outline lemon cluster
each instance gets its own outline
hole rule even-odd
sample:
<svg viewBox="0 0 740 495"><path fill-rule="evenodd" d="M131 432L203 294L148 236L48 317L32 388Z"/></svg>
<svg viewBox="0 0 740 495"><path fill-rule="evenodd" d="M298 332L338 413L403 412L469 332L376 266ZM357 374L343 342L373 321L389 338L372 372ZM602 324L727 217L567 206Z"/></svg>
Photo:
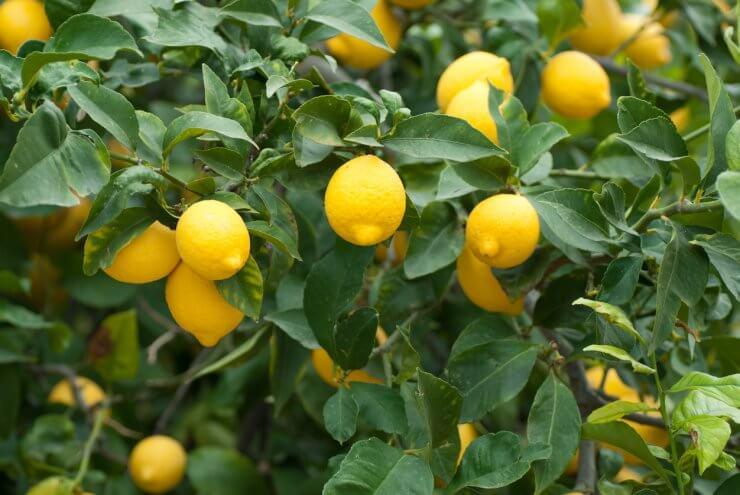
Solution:
<svg viewBox="0 0 740 495"><path fill-rule="evenodd" d="M168 276L165 292L166 300L171 313L178 325L192 334L203 346L213 346L224 336L237 327L244 317L243 313L228 303L218 291L214 281L226 279L236 274L248 261L250 250L250 237L245 223L236 211L224 203L213 200L202 200L191 205L180 218L175 231L156 221L118 252L111 265L103 269L107 274L118 281L135 284L149 283Z"/></svg>

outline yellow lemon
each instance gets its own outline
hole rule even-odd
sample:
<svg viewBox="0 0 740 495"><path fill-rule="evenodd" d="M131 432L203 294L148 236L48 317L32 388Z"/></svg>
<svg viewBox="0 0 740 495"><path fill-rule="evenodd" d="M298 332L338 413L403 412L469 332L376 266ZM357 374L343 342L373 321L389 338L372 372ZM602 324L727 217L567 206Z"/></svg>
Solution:
<svg viewBox="0 0 740 495"><path fill-rule="evenodd" d="M194 271L186 263L181 263L168 277L165 292L166 301L169 309L174 319L180 327L191 333L201 344L207 347L213 346L224 336L236 328L244 317L243 313L231 305L222 297L213 281L203 278Z"/></svg>
<svg viewBox="0 0 740 495"><path fill-rule="evenodd" d="M134 484L144 492L155 494L165 493L178 485L184 476L187 464L187 455L181 444L176 440L170 437L162 435L154 435L145 438L138 442L131 452L129 459L129 471Z"/></svg>
<svg viewBox="0 0 740 495"><path fill-rule="evenodd" d="M75 236L87 218L92 205L92 202L87 198L80 198L80 204L67 208L54 214L49 222L51 226L47 232L45 240L46 246L52 249L68 249L75 245Z"/></svg>
<svg viewBox="0 0 740 495"><path fill-rule="evenodd" d="M405 190L402 181L396 172L390 165L374 155L365 155L350 160L337 169L329 181L325 195L325 208L328 222L337 235L348 242L361 246L374 245L390 237L400 225L405 212L406 202Z"/></svg>
<svg viewBox="0 0 740 495"><path fill-rule="evenodd" d="M568 476L575 476L578 472L579 463L578 450L571 458L566 468L565 473Z"/></svg>
<svg viewBox="0 0 740 495"><path fill-rule="evenodd" d="M322 348L312 350L311 360L315 371L320 378L326 383L334 388L338 388L339 384L339 380L344 373L333 361L327 352ZM352 370L345 378L344 383L359 382L382 384L383 380L370 374L366 371L361 369L359 370ZM376 332L376 341L379 345L383 345L387 340L387 333L379 326Z"/></svg>
<svg viewBox="0 0 740 495"><path fill-rule="evenodd" d="M630 480L640 482L642 481L642 475L630 468L625 466L621 468L619 472L615 476L615 480L620 483Z"/></svg>
<svg viewBox="0 0 740 495"><path fill-rule="evenodd" d="M669 114L670 118L676 127L679 133L685 132L689 125L691 120L691 111L689 105L683 105Z"/></svg>
<svg viewBox="0 0 740 495"><path fill-rule="evenodd" d="M460 439L460 450L457 461L457 465L459 465L463 457L465 452L471 443L479 436L477 431L473 425L468 423L463 424L458 424L458 431Z"/></svg>
<svg viewBox="0 0 740 495"><path fill-rule="evenodd" d="M515 300L510 300L491 270L489 266L478 259L466 245L457 260L457 277L461 287L467 298L477 306L487 311L494 312L499 312L511 315L519 315L523 309L524 298L520 297Z"/></svg>
<svg viewBox="0 0 740 495"><path fill-rule="evenodd" d="M239 271L248 260L250 251L250 237L244 221L234 209L222 202L213 200L204 200L191 205L180 218L176 228L176 238L177 248L183 261L202 277L211 280L220 280L229 278Z"/></svg>
<svg viewBox="0 0 740 495"><path fill-rule="evenodd" d="M461 91L479 80L490 82L493 86L509 94L513 93L514 83L508 60L490 53L481 51L474 51L460 57L451 63L442 74L437 85L437 102L441 111L445 112L452 99Z"/></svg>
<svg viewBox="0 0 740 495"><path fill-rule="evenodd" d="M390 244L392 255L391 261L394 266L401 264L404 261L408 247L408 234L404 231L397 231L393 236ZM385 244L381 243L376 246L375 257L376 261L382 263L387 259L388 253L388 248Z"/></svg>
<svg viewBox="0 0 740 495"><path fill-rule="evenodd" d="M435 0L390 0L391 3L409 10L420 9L430 4Z"/></svg>
<svg viewBox="0 0 740 495"><path fill-rule="evenodd" d="M663 34L664 28L660 23L650 21L648 17L637 14L624 14L622 18L621 29L622 40L626 41L637 33L636 39L630 43L625 50L626 55L639 67L645 69L652 69L660 67L670 62L672 57L669 38Z"/></svg>
<svg viewBox="0 0 740 495"><path fill-rule="evenodd" d="M520 264L527 260L535 250L539 239L540 227L538 215L531 203L523 196L512 194L498 194L488 198L476 205L469 216L466 228L466 242L475 256L486 264L495 268L510 268Z"/></svg>
<svg viewBox="0 0 740 495"><path fill-rule="evenodd" d="M343 64L357 69L368 70L377 67L392 57L393 53L350 35L342 33L326 41L326 46L330 54L336 58ZM386 0L378 0L371 12L372 17L388 45L394 50L398 47L402 36L402 26L400 22L394 15Z"/></svg>
<svg viewBox="0 0 740 495"><path fill-rule="evenodd" d="M33 40L47 41L52 34L52 30L45 12L43 3L36 0L8 0L0 5L0 43L0 48L15 54L26 41Z"/></svg>
<svg viewBox="0 0 740 495"><path fill-rule="evenodd" d="M622 40L620 30L621 9L617 0L584 0L581 15L584 22L583 26L577 29L568 38L575 49L596 55L608 55L618 48Z"/></svg>
<svg viewBox="0 0 740 495"><path fill-rule="evenodd" d="M96 383L89 379L78 375L76 378L76 385L80 390L80 394L87 407L93 407L101 403L106 397L105 393ZM46 400L50 403L56 403L66 405L71 407L77 405L74 392L69 381L65 379L57 383L50 392Z"/></svg>
<svg viewBox="0 0 740 495"><path fill-rule="evenodd" d="M177 265L180 259L175 241L175 231L158 222L154 222L116 254L112 264L103 270L112 278L121 282L136 284L148 283L162 278L170 274Z"/></svg>
<svg viewBox="0 0 740 495"><path fill-rule="evenodd" d="M549 61L541 75L542 96L546 104L554 111L566 117L577 119L587 119L594 116L609 106L611 99L609 78L604 70L594 59L583 53L575 51L566 51L558 54Z"/></svg>
<svg viewBox="0 0 740 495"><path fill-rule="evenodd" d="M60 493L72 493L82 495L94 495L89 492L82 492L78 490L74 490L75 483L71 480L57 476L47 478L30 488L26 493L26 495L56 495Z"/></svg>
<svg viewBox="0 0 740 495"><path fill-rule="evenodd" d="M468 122L471 126L479 131L487 137L494 143L498 144L497 127L489 111L488 99L489 91L489 87L487 81L477 81L470 86L458 92L452 99L446 109L445 114L462 119Z"/></svg>

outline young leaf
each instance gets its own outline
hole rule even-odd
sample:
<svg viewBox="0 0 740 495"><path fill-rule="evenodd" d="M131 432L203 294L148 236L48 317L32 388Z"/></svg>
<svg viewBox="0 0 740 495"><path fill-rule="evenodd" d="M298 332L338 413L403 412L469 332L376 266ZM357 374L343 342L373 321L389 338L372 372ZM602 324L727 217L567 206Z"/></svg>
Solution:
<svg viewBox="0 0 740 495"><path fill-rule="evenodd" d="M629 362L631 365L634 372L645 374L654 374L656 371L652 368L637 361L624 350L614 346L608 345L598 345L594 344L585 347L583 350L589 352L600 352L606 354L619 360Z"/></svg>
<svg viewBox="0 0 740 495"><path fill-rule="evenodd" d="M717 178L716 186L723 205L734 218L740 219L740 172L736 171L727 171L720 174Z"/></svg>
<svg viewBox="0 0 740 495"><path fill-rule="evenodd" d="M690 434L695 439L696 447L696 454L699 465L699 471L702 475L703 472L718 460L721 454L730 437L731 429L725 420L717 417L707 415L693 416L685 421L679 426L684 430Z"/></svg>
<svg viewBox="0 0 740 495"><path fill-rule="evenodd" d="M740 407L740 373L719 378L702 372L692 371L680 378L668 391L672 393L676 393L691 390L698 390L704 393L727 403L735 407Z"/></svg>
<svg viewBox="0 0 740 495"><path fill-rule="evenodd" d="M599 301L595 301L584 298L579 298L573 302L573 305L583 305L592 309L610 323L634 336L638 341L643 342L643 338L634 327L628 317L621 308L605 302Z"/></svg>
<svg viewBox="0 0 740 495"><path fill-rule="evenodd" d="M634 413L652 411L656 409L642 402L637 403L624 400L618 400L607 404L591 412L587 419L588 423L596 424L603 423L607 423L619 420L625 416Z"/></svg>

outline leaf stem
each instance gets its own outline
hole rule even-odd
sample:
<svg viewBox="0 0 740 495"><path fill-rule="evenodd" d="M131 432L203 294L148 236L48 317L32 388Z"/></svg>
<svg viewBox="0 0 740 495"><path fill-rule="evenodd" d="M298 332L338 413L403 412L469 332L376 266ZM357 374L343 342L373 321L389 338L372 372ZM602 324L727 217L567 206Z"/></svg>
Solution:
<svg viewBox="0 0 740 495"><path fill-rule="evenodd" d="M115 152L109 150L109 155L111 159L120 161L136 165L140 164L140 160L133 156L128 155Z"/></svg>
<svg viewBox="0 0 740 495"><path fill-rule="evenodd" d="M649 209L633 226L633 230L642 231L655 219L665 216L670 216L681 213L697 213L709 211L723 206L720 200L709 201L702 203L695 204L691 203L686 200L682 200L660 208Z"/></svg>
<svg viewBox="0 0 740 495"><path fill-rule="evenodd" d="M73 481L76 487L82 482L87 472L89 466L90 460L94 446L100 433L103 422L107 413L107 409L104 404L99 406L96 412L92 430L86 441L83 452L83 457L76 476Z"/></svg>
<svg viewBox="0 0 740 495"><path fill-rule="evenodd" d="M680 467L675 439L672 432L671 421L666 409L666 396L659 377L656 357L654 351L651 355L652 367L657 371L653 374L655 381L656 389L658 393L659 403L659 409L667 430L670 444L671 455L671 459L677 483L679 495L684 495L683 477L683 473Z"/></svg>
<svg viewBox="0 0 740 495"><path fill-rule="evenodd" d="M683 136L684 141L688 142L700 137L711 129L711 122L710 122L690 132ZM740 105L732 109L736 116L740 111Z"/></svg>

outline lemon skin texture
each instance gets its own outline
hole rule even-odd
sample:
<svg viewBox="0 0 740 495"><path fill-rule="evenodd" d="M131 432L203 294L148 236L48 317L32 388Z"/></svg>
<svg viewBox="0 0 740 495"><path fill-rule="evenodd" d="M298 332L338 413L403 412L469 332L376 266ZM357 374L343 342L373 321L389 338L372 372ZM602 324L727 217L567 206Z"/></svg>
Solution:
<svg viewBox="0 0 740 495"><path fill-rule="evenodd" d="M76 379L77 386L80 390L81 396L87 407L93 407L101 403L106 397L105 392L93 381L79 375ZM78 404L77 403L74 392L69 381L65 379L57 383L50 392L47 398L47 402L61 404L72 407Z"/></svg>
<svg viewBox="0 0 740 495"><path fill-rule="evenodd" d="M138 236L116 254L112 264L103 270L112 278L123 283L140 284L147 283L161 279L170 274L180 261L180 257L175 242L175 232L171 229L158 222L154 222Z"/></svg>
<svg viewBox="0 0 740 495"><path fill-rule="evenodd" d="M648 70L661 67L669 63L672 58L669 38L663 34L664 27L656 22L650 22L648 17L637 14L624 14L621 24L623 42L626 41L642 28L635 40L628 45L625 50L626 55L640 68Z"/></svg>
<svg viewBox="0 0 740 495"><path fill-rule="evenodd" d="M165 290L165 296L168 307L174 319L178 325L193 335L203 346L210 347L214 345L224 336L236 328L245 316L238 309L232 306L221 296L214 282L200 276L184 263L180 263L168 278Z"/></svg>
<svg viewBox="0 0 740 495"><path fill-rule="evenodd" d="M470 213L466 227L466 242L473 254L481 261L494 268L509 268L519 265L528 259L534 251L538 243L540 232L539 218L535 209L525 197L513 194L496 194L479 203Z"/></svg>
<svg viewBox="0 0 740 495"><path fill-rule="evenodd" d="M473 425L468 423L458 424L458 431L460 439L460 450L457 461L457 465L459 465L463 457L466 450L473 441L479 436L477 431Z"/></svg>
<svg viewBox="0 0 740 495"><path fill-rule="evenodd" d="M593 59L584 53L573 51L568 51L560 53L551 59L543 71L541 77L542 95L545 102L552 110L566 117L577 119L588 119L594 116L609 106L611 99L609 78L604 69Z"/></svg>
<svg viewBox="0 0 740 495"><path fill-rule="evenodd" d="M496 125L489 111L488 99L489 93L489 87L487 81L477 81L467 88L462 90L455 95L447 107L445 113L448 115L459 118L468 122L471 126L479 131L496 144L498 144L498 137Z"/></svg>
<svg viewBox="0 0 740 495"><path fill-rule="evenodd" d="M322 348L312 350L311 360L315 371L320 378L326 383L332 387L339 388L339 380L343 372L333 361L327 352ZM368 373L367 371L361 369L359 370L352 370L345 378L344 382L348 384L352 382L374 383L379 384L383 383L383 380ZM387 333L379 326L376 332L376 341L378 345L382 345L388 340Z"/></svg>
<svg viewBox="0 0 740 495"><path fill-rule="evenodd" d="M617 49L622 41L620 29L621 9L617 0L584 0L581 15L585 25L574 31L569 38L572 46L578 50L596 55L609 55Z"/></svg>
<svg viewBox="0 0 740 495"><path fill-rule="evenodd" d="M606 394L625 400L633 402L640 402L640 397L638 392L623 382L619 377L615 369L610 369L604 379L604 369L600 367L594 367L587 370L586 374L588 382L592 388L597 389L600 385L603 378L604 383L603 390ZM643 439L646 443L663 447L669 444L669 438L668 433L665 429L638 423L629 420L625 420ZM624 457L626 463L635 465L642 464L642 460L631 454L615 448L612 450L619 450ZM643 402L653 407L657 407L657 403L653 397L645 396ZM645 413L654 417L660 417L660 413L656 411ZM610 445L605 445L605 447L612 449Z"/></svg>
<svg viewBox="0 0 740 495"><path fill-rule="evenodd" d="M374 155L365 155L350 160L337 169L330 179L326 190L324 203L328 222L336 234L346 241L359 246L367 246L374 245L391 237L400 225L405 212L406 198L404 186L396 171L388 164Z"/></svg>
<svg viewBox="0 0 740 495"><path fill-rule="evenodd" d="M7 0L0 5L0 27L0 48L16 54L18 50L27 40L39 40L44 41L48 40L52 33L52 29L50 25L44 9L43 3L36 0Z"/></svg>
<svg viewBox="0 0 740 495"><path fill-rule="evenodd" d="M393 56L393 53L350 35L342 33L326 41L326 46L329 53L340 61L343 65L362 70L368 70L373 69L381 65ZM394 15L386 0L378 0L371 12L371 16L375 22L389 47L395 50L400 43L402 36L402 26L400 22Z"/></svg>
<svg viewBox="0 0 740 495"><path fill-rule="evenodd" d="M435 0L390 0L391 3L409 10L420 9L430 4Z"/></svg>
<svg viewBox="0 0 740 495"><path fill-rule="evenodd" d="M209 280L221 280L229 278L238 272L248 260L250 251L250 238L246 225L238 213L232 208L224 203L213 200L204 200L196 203L189 207L177 222L176 239L177 248L182 259L193 270L201 276Z"/></svg>
<svg viewBox="0 0 740 495"><path fill-rule="evenodd" d="M520 297L515 300L511 301L491 271L491 267L479 260L466 245L456 261L457 278L464 293L473 304L487 311L515 315L521 314L523 310L524 298Z"/></svg>
<svg viewBox="0 0 740 495"><path fill-rule="evenodd" d="M165 493L178 485L184 476L187 464L187 455L181 444L173 438L162 435L154 435L142 439L133 449L129 457L129 471L134 484L145 493L157 494Z"/></svg>
<svg viewBox="0 0 740 495"><path fill-rule="evenodd" d="M462 90L467 88L477 81L481 80L490 82L493 86L503 91L507 94L512 94L514 83L509 63L506 59L487 52L479 51L474 51L460 57L451 63L440 76L437 87L437 102L441 112L446 112L447 107L455 96Z"/></svg>

